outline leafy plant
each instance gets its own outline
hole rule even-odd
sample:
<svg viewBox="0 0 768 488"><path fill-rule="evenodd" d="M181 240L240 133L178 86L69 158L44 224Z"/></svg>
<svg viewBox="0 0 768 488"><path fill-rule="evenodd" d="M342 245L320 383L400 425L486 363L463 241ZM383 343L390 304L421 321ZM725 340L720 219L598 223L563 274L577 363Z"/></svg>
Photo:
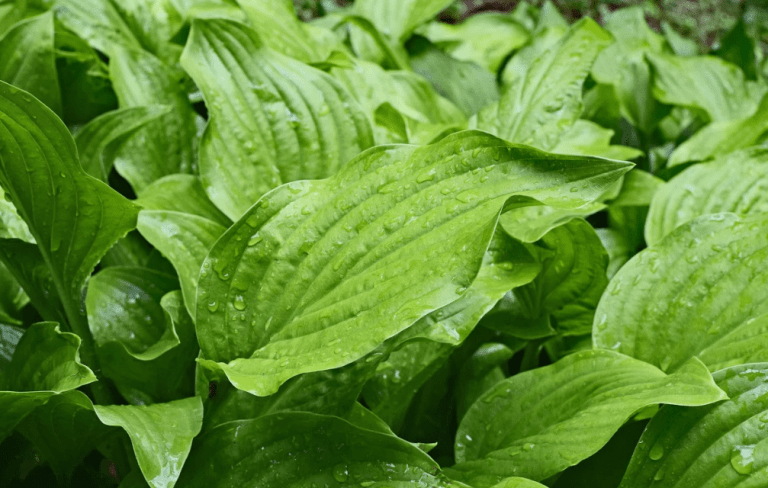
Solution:
<svg viewBox="0 0 768 488"><path fill-rule="evenodd" d="M755 49L763 32L747 17L709 54L665 25L661 34L648 26L640 6L613 11L602 26L588 17L570 25L552 4L519 6L512 14L481 14L453 26L434 20L452 1L358 1L345 7L321 1L311 22L300 21L290 0L33 0L0 2L0 401L0 486L241 487L461 487L480 488L700 486L723 487L767 485L768 263L767 86Z"/></svg>

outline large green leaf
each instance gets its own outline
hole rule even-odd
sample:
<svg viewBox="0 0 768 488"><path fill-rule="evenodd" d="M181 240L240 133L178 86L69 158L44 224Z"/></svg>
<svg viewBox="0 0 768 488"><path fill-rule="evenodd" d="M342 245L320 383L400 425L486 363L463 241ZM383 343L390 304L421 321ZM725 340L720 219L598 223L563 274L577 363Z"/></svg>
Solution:
<svg viewBox="0 0 768 488"><path fill-rule="evenodd" d="M7 376L6 370L12 359L13 355L18 343L24 332L24 329L12 325L0 324L0 378Z"/></svg>
<svg viewBox="0 0 768 488"><path fill-rule="evenodd" d="M487 391L499 382L504 380L507 375L504 367L516 351L501 343L487 343L478 348L462 367L457 376L455 394L457 402L457 419L461 420L473 403Z"/></svg>
<svg viewBox="0 0 768 488"><path fill-rule="evenodd" d="M593 335L596 346L613 349L645 361L667 371L674 371L693 356L697 356L713 371L727 366L766 359L766 336L764 332L768 309L768 291L764 285L768 272L766 265L768 252L768 219L765 214L741 217L733 214L722 213L703 216L680 226L655 245L639 253L614 276L596 311Z"/></svg>
<svg viewBox="0 0 768 488"><path fill-rule="evenodd" d="M30 233L27 224L19 215L15 207L11 202L10 197L6 197L2 187L0 187L0 238L15 238L30 243L34 243L34 238Z"/></svg>
<svg viewBox="0 0 768 488"><path fill-rule="evenodd" d="M29 302L29 298L11 272L7 270L4 264L0 260L0 324L17 325L21 325L20 314L22 308Z"/></svg>
<svg viewBox="0 0 768 488"><path fill-rule="evenodd" d="M52 396L94 382L96 378L91 370L79 362L78 349L80 345L80 339L77 335L60 331L58 324L47 322L36 324L27 329L15 347L12 359L0 376L0 408L3 413L0 417L0 439L5 438L16 425L33 411L35 407L45 404Z"/></svg>
<svg viewBox="0 0 768 488"><path fill-rule="evenodd" d="M208 198L198 176L177 174L164 177L156 181L146 189L136 203L146 210L153 210L179 212L199 216L228 228L232 223Z"/></svg>
<svg viewBox="0 0 768 488"><path fill-rule="evenodd" d="M613 12L606 23L606 27L617 40L598 56L592 68L591 75L599 83L613 86L619 101L621 115L643 132L650 133L658 121L659 108L652 94L651 70L645 57L646 53L662 53L669 50L663 37L649 28L646 22L643 7L639 5Z"/></svg>
<svg viewBox="0 0 768 488"><path fill-rule="evenodd" d="M700 130L680 145L672 153L667 164L670 167L693 161L702 161L730 153L736 150L746 148L762 141L764 135L768 130L768 94L762 100L754 114L748 117L711 123Z"/></svg>
<svg viewBox="0 0 768 488"><path fill-rule="evenodd" d="M79 163L75 143L66 127L51 110L25 92L0 81L0 184L28 226L39 248L40 256L49 269L51 279L60 298L70 326L85 341L82 353L85 363L91 364L93 352L81 305L83 285L93 269L106 251L121 237L135 226L138 208L106 185L85 173Z"/></svg>
<svg viewBox="0 0 768 488"><path fill-rule="evenodd" d="M713 377L718 385L731 398L724 402L699 408L664 407L654 416L641 438L620 487L625 488L694 486L704 488L764 487L768 460L768 431L766 425L768 418L767 398L768 364L759 363L736 366L713 373Z"/></svg>
<svg viewBox="0 0 768 488"><path fill-rule="evenodd" d="M96 118L75 133L75 139L82 168L88 174L106 183L115 161L116 153L119 147L138 130L149 122L168 112L170 107L155 106L126 108L108 112Z"/></svg>
<svg viewBox="0 0 768 488"><path fill-rule="evenodd" d="M205 187L213 202L232 219L237 219L266 192L282 183L307 178L322 178L334 173L341 165L373 143L369 124L359 106L340 84L327 74L266 48L255 33L244 25L224 20L195 20L181 62L203 92L211 117L200 144L200 173ZM229 73L223 79L220 73Z"/></svg>
<svg viewBox="0 0 768 488"><path fill-rule="evenodd" d="M522 373L497 384L472 405L462 421L456 436L456 465L445 473L479 488L489 487L509 476L521 476L537 480L545 479L586 458L599 450L634 412L651 404L705 405L727 397L714 383L705 366L695 358L674 374L667 375L651 365L611 351L594 350L574 353L549 366Z"/></svg>
<svg viewBox="0 0 768 488"><path fill-rule="evenodd" d="M432 19L440 12L451 4L451 0L392 0L385 2L374 0L360 0L355 3L354 8L356 13L370 20L378 30L396 42L404 42L415 28Z"/></svg>
<svg viewBox="0 0 768 488"><path fill-rule="evenodd" d="M723 121L743 118L753 113L757 107L757 101L751 95L742 71L736 66L713 56L700 56L684 57L667 54L656 54L648 52L647 58L654 68L653 93L656 98L664 103L700 109L707 113L711 121Z"/></svg>
<svg viewBox="0 0 768 488"><path fill-rule="evenodd" d="M197 302L197 334L208 366L222 369L236 386L262 396L273 393L284 381L298 374L342 366L362 357L427 314L457 300L473 282L494 229L499 211L513 194L528 204L533 197L546 204L568 207L582 205L598 195L629 168L629 164L598 159L549 155L527 147L512 145L484 133L469 131L454 134L431 146L382 146L366 151L330 179L284 185L264 197L218 240L203 264Z"/></svg>
<svg viewBox="0 0 768 488"><path fill-rule="evenodd" d="M62 104L59 85L54 48L54 19L52 13L47 13L18 23L0 39L0 80L4 81L27 91L35 96L57 114L62 114Z"/></svg>
<svg viewBox="0 0 768 488"><path fill-rule="evenodd" d="M649 245L654 245L677 227L701 215L724 212L732 212L738 214L748 214L768 212L768 196L764 189L768 182L768 149L753 148L732 153L707 163L694 165L673 178L654 195L645 228L645 239Z"/></svg>
<svg viewBox="0 0 768 488"><path fill-rule="evenodd" d="M167 105L170 111L139 130L119 149L115 163L116 170L131 183L138 195L152 182L164 176L177 173L193 173L197 168L197 140L198 126L202 126L202 120L194 111L175 73L154 56L146 52L120 48L115 50L110 59L110 74L121 108L154 105Z"/></svg>
<svg viewBox="0 0 768 488"><path fill-rule="evenodd" d="M152 488L173 488L190 451L193 438L200 432L203 416L203 407L200 398L194 397L175 401L143 406L118 405L110 406L97 405L93 407L100 420L106 425L121 427L128 433L140 468L146 480Z"/></svg>
<svg viewBox="0 0 768 488"><path fill-rule="evenodd" d="M630 147L619 145L611 145L611 140L615 132L610 129L606 129L593 122L579 119L575 121L571 127L563 133L559 141L551 151L562 154L578 154L589 155L621 160L629 160L637 158L643 154L640 150Z"/></svg>
<svg viewBox="0 0 768 488"><path fill-rule="evenodd" d="M504 14L488 12L474 15L457 25L438 22L433 22L427 25L423 33L431 42L445 46L446 52L456 59L473 62L493 73L498 71L502 63L508 55L528 42L530 37L528 30L520 23L508 14Z"/></svg>
<svg viewBox="0 0 768 488"><path fill-rule="evenodd" d="M509 141L531 145L547 150L554 148L563 134L580 116L582 109L582 85L598 53L610 43L610 35L591 19L586 18L575 24L567 35L524 70L517 72L498 102L482 110L477 117L477 128L490 132Z"/></svg>
<svg viewBox="0 0 768 488"><path fill-rule="evenodd" d="M456 486L438 473L438 465L417 447L394 436L357 427L340 418L300 412L275 414L250 420L228 422L201 436L189 458L178 484L185 487L235 488L294 488L314 485L327 487L364 486L432 488Z"/></svg>

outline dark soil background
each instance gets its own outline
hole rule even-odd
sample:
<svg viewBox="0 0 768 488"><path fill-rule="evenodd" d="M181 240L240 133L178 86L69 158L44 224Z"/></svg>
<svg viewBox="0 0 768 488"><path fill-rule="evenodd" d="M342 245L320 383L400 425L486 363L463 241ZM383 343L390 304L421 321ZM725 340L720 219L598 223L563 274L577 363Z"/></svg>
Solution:
<svg viewBox="0 0 768 488"><path fill-rule="evenodd" d="M667 22L679 33L697 42L704 52L718 47L718 41L740 21L744 22L747 31L757 33L762 42L761 48L768 53L768 0L569 0L551 0L570 22L584 16L589 16L601 23L613 11L630 5L642 5L646 10L648 23L656 30L661 31L661 22ZM490 11L509 12L515 9L520 2L516 0L457 0L439 16L439 20L453 24L477 13ZM352 4L353 0L294 0L298 15L305 20L309 20L319 15ZM532 0L527 3L540 7L545 0Z"/></svg>

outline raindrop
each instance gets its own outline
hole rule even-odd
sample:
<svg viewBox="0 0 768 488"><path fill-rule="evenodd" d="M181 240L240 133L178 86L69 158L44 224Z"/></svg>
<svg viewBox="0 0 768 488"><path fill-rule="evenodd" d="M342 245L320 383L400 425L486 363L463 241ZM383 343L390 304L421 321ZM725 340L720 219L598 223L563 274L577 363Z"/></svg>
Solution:
<svg viewBox="0 0 768 488"><path fill-rule="evenodd" d="M215 313L217 311L218 307L218 303L216 300L212 300L212 301L208 303L208 309L211 313Z"/></svg>
<svg viewBox="0 0 768 488"><path fill-rule="evenodd" d="M244 310L246 308L246 304L243 296L241 295L236 295L233 302L234 308L240 311Z"/></svg>
<svg viewBox="0 0 768 488"><path fill-rule="evenodd" d="M730 461L732 466L739 474L746 475L751 474L754 462L754 445L739 445L734 447L732 452Z"/></svg>
<svg viewBox="0 0 768 488"><path fill-rule="evenodd" d="M347 466L340 464L336 464L333 468L332 472L333 476L336 481L341 483L346 482L349 478L349 472Z"/></svg>
<svg viewBox="0 0 768 488"><path fill-rule="evenodd" d="M650 449L649 454L649 459L656 461L660 460L664 455L664 448L661 442L659 441Z"/></svg>

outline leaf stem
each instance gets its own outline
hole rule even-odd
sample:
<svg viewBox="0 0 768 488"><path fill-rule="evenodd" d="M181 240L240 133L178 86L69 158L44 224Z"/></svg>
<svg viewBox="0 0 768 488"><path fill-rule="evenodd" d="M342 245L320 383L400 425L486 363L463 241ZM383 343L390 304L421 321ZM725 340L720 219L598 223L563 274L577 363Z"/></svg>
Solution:
<svg viewBox="0 0 768 488"><path fill-rule="evenodd" d="M522 372L534 369L539 366L539 357L542 345L547 338L541 338L539 339L534 339L529 341L526 346L520 368L520 372Z"/></svg>

